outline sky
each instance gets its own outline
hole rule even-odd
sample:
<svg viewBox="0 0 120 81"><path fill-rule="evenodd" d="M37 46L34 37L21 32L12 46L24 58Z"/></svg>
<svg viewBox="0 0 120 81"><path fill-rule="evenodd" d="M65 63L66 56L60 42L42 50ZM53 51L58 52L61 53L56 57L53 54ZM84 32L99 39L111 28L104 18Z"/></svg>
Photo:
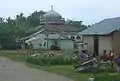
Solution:
<svg viewBox="0 0 120 81"><path fill-rule="evenodd" d="M45 11L49 11L51 6L52 4L54 9L54 10L62 15L63 18L67 19L78 20L83 21L84 24L86 24L90 25L98 22L102 20L107 18L120 17L120 0L0 0L0 17L13 17L21 12L23 12L25 16L27 16L31 14L33 12L37 10L38 11L42 10Z"/></svg>

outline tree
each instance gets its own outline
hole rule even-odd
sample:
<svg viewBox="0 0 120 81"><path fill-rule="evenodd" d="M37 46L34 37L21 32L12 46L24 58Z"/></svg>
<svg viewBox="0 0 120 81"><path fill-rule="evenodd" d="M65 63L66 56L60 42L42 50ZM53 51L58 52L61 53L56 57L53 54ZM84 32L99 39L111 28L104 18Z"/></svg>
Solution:
<svg viewBox="0 0 120 81"><path fill-rule="evenodd" d="M40 12L36 11L34 12L29 16L28 16L27 20L28 20L30 25L33 27L40 25L40 18L47 12L42 11L38 11Z"/></svg>
<svg viewBox="0 0 120 81"><path fill-rule="evenodd" d="M25 17L23 13L21 13L17 15L16 15L15 19L13 19L10 17L6 18L6 20L2 17L0 17L0 43L2 46L3 48L5 44L12 42L14 42L18 39L24 36L26 32L26 30L30 29L31 27L35 27L39 25L40 23L40 17L41 17L46 13L43 11L37 11L33 12L30 16L26 17Z"/></svg>
<svg viewBox="0 0 120 81"><path fill-rule="evenodd" d="M72 20L68 20L67 19L66 24L68 24L75 27L80 28L81 31L85 30L88 26L85 25L84 26L83 21L76 21Z"/></svg>
<svg viewBox="0 0 120 81"><path fill-rule="evenodd" d="M5 45L5 43L9 42L13 40L13 38L10 32L10 28L9 28L7 23L6 22L2 22L1 24L0 22L0 44L3 49Z"/></svg>
<svg viewBox="0 0 120 81"><path fill-rule="evenodd" d="M16 40L22 37L27 35L28 34L30 33L25 32L31 28L33 28L39 25L40 25L40 17L41 19L46 12L42 11L36 11L34 12L30 15L26 17L25 17L23 13L17 14L15 17L15 19L13 19L10 17L6 18L0 17L0 44L2 45L3 49L4 47L7 43L11 44L12 42L16 42ZM87 28L89 26L84 25L82 22L82 21L67 20L66 23L67 24L68 24L72 26L77 27L81 29L81 31Z"/></svg>

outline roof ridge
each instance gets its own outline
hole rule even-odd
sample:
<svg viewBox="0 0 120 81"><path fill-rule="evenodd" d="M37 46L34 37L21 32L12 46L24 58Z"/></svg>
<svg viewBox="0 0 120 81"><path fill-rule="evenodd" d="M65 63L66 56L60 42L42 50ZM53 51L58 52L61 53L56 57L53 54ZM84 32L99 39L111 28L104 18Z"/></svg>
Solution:
<svg viewBox="0 0 120 81"><path fill-rule="evenodd" d="M105 35L110 33L116 30L117 29L119 29L120 27L119 28L120 22L120 17L117 17L113 18L108 18L103 20L99 22L94 24L94 25L89 28L85 30L80 33L80 32L77 34L88 35L95 35L93 34L101 35ZM97 32L97 33L96 34L96 32Z"/></svg>
<svg viewBox="0 0 120 81"><path fill-rule="evenodd" d="M111 18L107 18L103 20L106 20L116 19L120 18L120 17L113 17Z"/></svg>

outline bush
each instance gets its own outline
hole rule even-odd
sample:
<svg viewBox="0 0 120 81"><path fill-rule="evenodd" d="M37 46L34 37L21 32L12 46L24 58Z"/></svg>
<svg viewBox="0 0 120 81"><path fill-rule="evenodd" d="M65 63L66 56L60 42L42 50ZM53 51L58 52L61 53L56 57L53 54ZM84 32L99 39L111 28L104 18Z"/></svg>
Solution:
<svg viewBox="0 0 120 81"><path fill-rule="evenodd" d="M39 64L39 60L37 58L29 57L27 60L27 62L38 65Z"/></svg>
<svg viewBox="0 0 120 81"><path fill-rule="evenodd" d="M27 60L27 62L38 65L70 65L74 63L75 61L75 60L69 57L69 58L64 57L66 56L58 56L56 57L49 57L51 58L45 57L38 57L40 58L34 57L29 57Z"/></svg>

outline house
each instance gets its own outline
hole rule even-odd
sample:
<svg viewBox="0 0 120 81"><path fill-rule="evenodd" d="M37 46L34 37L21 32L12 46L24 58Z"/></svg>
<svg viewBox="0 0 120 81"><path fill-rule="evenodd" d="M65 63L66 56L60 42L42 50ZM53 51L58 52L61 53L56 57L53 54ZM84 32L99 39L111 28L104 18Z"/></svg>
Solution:
<svg viewBox="0 0 120 81"><path fill-rule="evenodd" d="M44 14L42 18L40 18L40 25L36 27L35 27L32 29L28 30L28 32L34 32L32 33L28 36L23 39L28 39L24 41L27 43L32 43L33 47L36 49L41 48L45 49L49 49L52 48L50 47L54 45L58 47L59 47L64 50L70 50L74 48L74 41L72 40L79 39L81 38L78 35L77 37L77 33L81 31L81 29L76 27L71 26L65 23L65 19L63 18L62 17L60 14L53 10L52 6L51 9L51 10L45 14Z"/></svg>
<svg viewBox="0 0 120 81"><path fill-rule="evenodd" d="M78 33L78 35L82 35L84 37L82 38L84 42L88 43L88 50L90 53L101 54L102 54L103 50L109 50L113 51L116 55L120 53L120 29L119 31L120 27L120 17L115 17L117 18L113 18L105 19L100 22L95 24L89 28L83 31Z"/></svg>

